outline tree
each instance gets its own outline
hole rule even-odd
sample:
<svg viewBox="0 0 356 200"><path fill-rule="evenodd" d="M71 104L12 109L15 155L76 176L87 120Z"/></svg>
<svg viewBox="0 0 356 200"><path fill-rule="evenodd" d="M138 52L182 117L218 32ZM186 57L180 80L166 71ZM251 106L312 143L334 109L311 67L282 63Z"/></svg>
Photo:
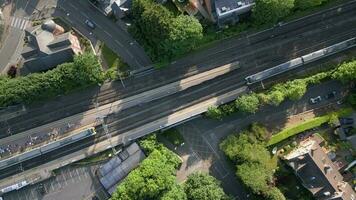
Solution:
<svg viewBox="0 0 356 200"><path fill-rule="evenodd" d="M271 174L267 173L266 172L265 168L261 165L257 163L250 162L246 162L239 165L237 165L237 170L236 174L248 188L249 188L256 194L263 194L267 193L270 187L268 186L267 181L271 179Z"/></svg>
<svg viewBox="0 0 356 200"><path fill-rule="evenodd" d="M208 109L206 113L206 116L211 118L214 119L222 120L222 119L224 115L224 113L219 108L215 106L210 106L212 107L208 107Z"/></svg>
<svg viewBox="0 0 356 200"><path fill-rule="evenodd" d="M190 175L189 175L187 180L184 185L185 191L189 200L226 200L229 198L228 197L220 186L220 182L218 181L213 177L207 174L199 173L194 173Z"/></svg>
<svg viewBox="0 0 356 200"><path fill-rule="evenodd" d="M187 200L187 196L185 192L183 187L181 185L177 184L175 184L168 192L164 193L161 199L162 200Z"/></svg>
<svg viewBox="0 0 356 200"><path fill-rule="evenodd" d="M354 93L349 95L347 99L348 102L355 108L356 108L356 94L354 91Z"/></svg>
<svg viewBox="0 0 356 200"><path fill-rule="evenodd" d="M271 105L273 105L277 106L284 101L285 97L285 95L282 91L278 90L274 90L270 92L269 91L268 96L269 102L267 102Z"/></svg>
<svg viewBox="0 0 356 200"><path fill-rule="evenodd" d="M274 187L270 188L266 195L268 199L269 200L286 200L285 196L283 194L278 188Z"/></svg>
<svg viewBox="0 0 356 200"><path fill-rule="evenodd" d="M254 93L250 93L252 94L246 94L239 97L236 101L236 105L237 109L238 109L243 112L251 113L255 113L258 109L260 104L258 96Z"/></svg>
<svg viewBox="0 0 356 200"><path fill-rule="evenodd" d="M340 65L337 69L332 75L332 78L335 79L336 79L344 83L346 83L353 80L356 80L356 59L355 61L347 62Z"/></svg>
<svg viewBox="0 0 356 200"><path fill-rule="evenodd" d="M178 157L174 153L169 151L163 152L159 150L154 150L141 164L141 165L130 173L118 187L116 192L112 195L112 200L130 200L153 199L159 199L171 190L176 189L176 181L175 177L176 169L176 164L172 161L170 156L168 156L169 152L172 156ZM168 194L164 197L167 199L172 194Z"/></svg>
<svg viewBox="0 0 356 200"><path fill-rule="evenodd" d="M286 96L291 100L298 100L302 98L306 92L307 90L307 84L305 80L301 79L295 79L297 80L289 81L285 84L285 87L287 94Z"/></svg>
<svg viewBox="0 0 356 200"><path fill-rule="evenodd" d="M155 3L153 0L134 0L132 9L133 23L129 30L138 41L143 44L143 45L151 57L155 61L161 61L169 59L177 55L190 50L195 47L197 41L202 38L203 29L198 20L190 16L182 15L174 16L167 8L160 4Z"/></svg>
<svg viewBox="0 0 356 200"><path fill-rule="evenodd" d="M277 21L287 16L291 11L294 7L294 0L255 0L255 5L252 11L253 12L252 14L253 18L257 24L274 23L279 22Z"/></svg>

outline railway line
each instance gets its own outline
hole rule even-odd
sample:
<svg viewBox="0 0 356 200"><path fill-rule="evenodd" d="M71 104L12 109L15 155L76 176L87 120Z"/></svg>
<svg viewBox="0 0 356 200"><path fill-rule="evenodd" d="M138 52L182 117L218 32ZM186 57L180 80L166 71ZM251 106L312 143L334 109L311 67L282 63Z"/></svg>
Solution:
<svg viewBox="0 0 356 200"><path fill-rule="evenodd" d="M135 106L121 112L110 115L106 118L106 123L108 126L109 133L113 136L123 133L166 116L203 101L228 92L245 85L246 84L244 77L261 69L252 68L248 65L243 65L240 67L246 69L243 71L236 70L224 75L204 83L172 95L146 103L144 109L140 106ZM85 139L79 142L71 144L54 152L48 153L36 158L31 159L15 165L10 168L2 169L0 171L0 179L8 177L12 175L39 165L89 146L101 141L106 140L107 138L102 127L96 127L97 132L97 136L95 140L91 139ZM327 40L321 41L320 46L331 43L341 38L328 38ZM351 33L338 36L340 37L350 37L355 33ZM302 50L296 53L297 56L301 56ZM262 69L268 66L260 66ZM290 55L295 54L292 51Z"/></svg>
<svg viewBox="0 0 356 200"><path fill-rule="evenodd" d="M212 53L204 55L200 54L192 56L189 63L184 60L175 64L184 64L184 67L179 67L169 68L154 72L151 76L145 76L126 80L127 87L123 88L118 81L111 86L103 86L101 92L98 87L86 89L86 95L82 95L82 93L74 94L67 97L59 97L59 100L51 102L43 106L31 106L26 114L7 120L6 123L0 121L0 133L6 134L10 128L11 133L5 135L5 137L34 127L90 109L94 108L96 104L100 106L134 94L149 90L158 86L172 81L184 76L188 76L205 70L223 63L239 60L242 64L253 63L255 68L262 66L272 66L278 63L288 60L299 52L303 51L307 52L327 44L320 43L319 37L336 38L341 41L342 37L337 36L348 33L356 20L353 12L356 6L355 1L347 6L347 11L340 13L335 13L324 16L321 20L315 20L304 26L298 29L289 29L279 34L277 30L272 38L267 39L259 34L240 38L236 42L229 45L221 51L213 48ZM294 46L293 53L285 55L283 46ZM169 71L173 71L177 76L173 78L167 78L164 74ZM312 46L310 47L305 47L304 43ZM215 58L214 60L206 59L207 57L211 58ZM156 80L150 80L153 76ZM66 102L70 97L71 101ZM292 23L287 26L292 26Z"/></svg>

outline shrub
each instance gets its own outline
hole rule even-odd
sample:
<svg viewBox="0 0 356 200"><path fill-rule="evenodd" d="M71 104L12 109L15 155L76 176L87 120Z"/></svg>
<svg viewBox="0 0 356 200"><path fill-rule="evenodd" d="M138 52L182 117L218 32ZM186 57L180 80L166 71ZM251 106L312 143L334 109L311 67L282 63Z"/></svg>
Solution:
<svg viewBox="0 0 356 200"><path fill-rule="evenodd" d="M236 105L237 109L243 112L251 113L255 113L258 109L260 104L258 96L254 93L250 93L252 94L246 94L239 97L236 101Z"/></svg>

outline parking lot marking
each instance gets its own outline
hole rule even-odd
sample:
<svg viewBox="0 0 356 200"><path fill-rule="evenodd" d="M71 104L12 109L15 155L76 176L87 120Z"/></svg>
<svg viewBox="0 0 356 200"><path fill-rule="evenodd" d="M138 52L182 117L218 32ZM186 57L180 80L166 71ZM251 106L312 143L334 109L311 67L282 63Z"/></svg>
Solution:
<svg viewBox="0 0 356 200"><path fill-rule="evenodd" d="M75 171L77 174L77 176L81 182L81 175L79 173L77 168L76 167Z"/></svg>
<svg viewBox="0 0 356 200"><path fill-rule="evenodd" d="M123 47L123 45L117 40L114 41L121 47Z"/></svg>
<svg viewBox="0 0 356 200"><path fill-rule="evenodd" d="M80 13L87 18L89 18L89 16L85 13L81 11Z"/></svg>
<svg viewBox="0 0 356 200"><path fill-rule="evenodd" d="M104 31L105 33L111 37L113 36L108 32L105 30Z"/></svg>

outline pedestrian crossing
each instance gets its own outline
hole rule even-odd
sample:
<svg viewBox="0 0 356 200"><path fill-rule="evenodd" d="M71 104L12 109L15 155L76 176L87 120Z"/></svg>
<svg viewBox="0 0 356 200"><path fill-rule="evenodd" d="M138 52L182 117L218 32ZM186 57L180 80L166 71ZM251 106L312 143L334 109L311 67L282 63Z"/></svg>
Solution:
<svg viewBox="0 0 356 200"><path fill-rule="evenodd" d="M25 28L29 25L30 21L27 19L26 18L12 17L10 25L12 27L22 30L27 29Z"/></svg>

